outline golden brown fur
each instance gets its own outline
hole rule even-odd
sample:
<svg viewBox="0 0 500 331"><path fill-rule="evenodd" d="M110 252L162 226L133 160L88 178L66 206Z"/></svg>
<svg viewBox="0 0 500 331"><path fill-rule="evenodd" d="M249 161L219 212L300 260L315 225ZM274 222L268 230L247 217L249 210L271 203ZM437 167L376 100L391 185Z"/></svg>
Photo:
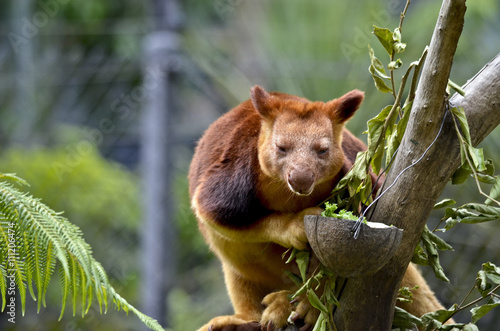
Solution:
<svg viewBox="0 0 500 331"><path fill-rule="evenodd" d="M216 317L199 330L219 330L226 325L237 325L257 320L266 326L270 321L277 327L283 326L293 308L288 302L287 295L296 290L295 285L284 275L285 269L297 273L293 266L283 263L282 254L289 248L307 249L307 239L304 231L303 216L309 214L318 214L322 211L316 206L328 196L334 186L352 165L357 152L365 149L364 144L344 128L345 123L356 111L363 99L363 93L355 90L337 99L327 102L311 102L306 99L281 93L268 93L257 85L251 92L251 98L227 113L210 126L198 144L189 172L190 190L193 209L198 219L199 228L211 249L221 261L229 295L235 311L235 315ZM403 282L420 285L420 290L415 291L415 303L405 308L418 315L441 307L416 269L411 264ZM306 322L313 324L318 315L305 298L295 309Z"/></svg>

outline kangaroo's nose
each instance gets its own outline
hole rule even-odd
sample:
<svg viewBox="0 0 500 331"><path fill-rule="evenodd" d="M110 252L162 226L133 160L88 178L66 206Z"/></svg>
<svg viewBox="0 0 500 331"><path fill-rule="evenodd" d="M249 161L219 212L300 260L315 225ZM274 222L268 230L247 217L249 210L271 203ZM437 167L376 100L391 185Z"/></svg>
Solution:
<svg viewBox="0 0 500 331"><path fill-rule="evenodd" d="M314 176L313 172L308 169L300 169L294 168L289 172L287 180L289 188L295 193L301 195L308 195L312 193L314 186Z"/></svg>

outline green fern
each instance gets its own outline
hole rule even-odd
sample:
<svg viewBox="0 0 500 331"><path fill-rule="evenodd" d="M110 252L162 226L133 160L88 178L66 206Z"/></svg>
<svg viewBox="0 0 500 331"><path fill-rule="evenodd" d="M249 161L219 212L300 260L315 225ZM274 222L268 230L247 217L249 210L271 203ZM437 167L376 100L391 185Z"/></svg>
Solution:
<svg viewBox="0 0 500 331"><path fill-rule="evenodd" d="M155 330L164 330L157 321L143 314L121 297L110 284L106 273L101 264L93 258L91 248L84 240L79 228L35 198L16 189L12 182L28 186L26 181L12 174L0 174L0 294L2 299L1 312L5 310L7 302L6 297L11 278L15 278L16 288L21 299L22 312L24 316L27 291L37 303L37 310L46 305L45 298L48 286L59 261L59 275L62 291L62 306L59 321L63 316L67 302L70 297L74 316L79 304L83 317L88 311L96 297L101 314L107 311L110 298L118 310L123 309L127 314L130 310L149 328Z"/></svg>

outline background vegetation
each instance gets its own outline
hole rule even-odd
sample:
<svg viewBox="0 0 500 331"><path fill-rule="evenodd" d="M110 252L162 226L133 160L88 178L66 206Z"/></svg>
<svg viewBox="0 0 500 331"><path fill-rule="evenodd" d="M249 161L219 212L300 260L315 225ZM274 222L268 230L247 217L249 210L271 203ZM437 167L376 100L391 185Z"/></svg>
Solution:
<svg viewBox="0 0 500 331"><path fill-rule="evenodd" d="M154 13L150 2L137 0L109 1L89 0L41 1L5 1L0 3L0 69L3 78L0 83L0 172L15 172L31 184L28 190L56 210L64 210L67 218L79 226L120 294L137 307L140 303L141 259L139 236L142 224L139 125L147 96L128 102L135 89L145 84L143 78L155 70L144 61L143 40L154 24ZM355 88L366 91L366 101L347 127L360 137L366 128L366 121L391 101L391 96L376 92L369 71L368 43L377 51L378 43L370 32L373 25L395 28L405 1L378 1L275 0L271 1L219 0L186 0L181 2L183 14L182 49L175 81L171 131L172 161L175 226L178 236L176 283L167 297L171 330L194 330L213 316L231 312L218 263L208 251L197 231L196 223L190 211L186 175L195 142L210 123L227 110L248 98L249 88L255 84L317 100L329 100ZM441 253L442 263L451 281L448 285L435 279L431 272L423 270L438 295L447 304L462 300L475 278L475 273L486 260L500 265L500 223L472 226L461 225L443 236L457 251ZM500 5L496 0L469 1L465 25L450 78L461 85L499 52ZM17 330L137 330L141 325L134 317L111 311L104 317L94 310L83 319L68 312L58 324L60 298L56 286L48 295L48 307L37 315L34 302L15 326ZM420 0L411 3L403 30L403 41L408 45L402 59L405 66L419 58L423 49L429 42L441 2ZM448 188L443 195L461 202L482 200L471 180L467 185ZM500 131L496 130L481 144L488 156L500 165ZM490 314L477 324L486 330L500 325L499 315ZM20 35L30 24L35 27L24 39L13 40L11 32ZM432 227L443 216L438 212L429 221ZM0 330L12 326L0 315ZM58 11L47 11L46 3L57 3ZM36 13L46 13L47 20L42 20Z"/></svg>

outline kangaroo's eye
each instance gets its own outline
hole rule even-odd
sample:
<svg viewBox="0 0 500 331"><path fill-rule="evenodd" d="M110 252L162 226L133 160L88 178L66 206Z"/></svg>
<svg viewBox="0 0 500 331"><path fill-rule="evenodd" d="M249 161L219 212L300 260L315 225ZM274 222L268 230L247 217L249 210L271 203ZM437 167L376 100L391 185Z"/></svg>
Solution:
<svg viewBox="0 0 500 331"><path fill-rule="evenodd" d="M286 146L282 145L276 144L276 147L278 152L283 154L287 153L288 149Z"/></svg>
<svg viewBox="0 0 500 331"><path fill-rule="evenodd" d="M327 155L328 151L329 153L329 148L319 148L318 150L317 148L317 152L316 150L318 156L323 156Z"/></svg>

